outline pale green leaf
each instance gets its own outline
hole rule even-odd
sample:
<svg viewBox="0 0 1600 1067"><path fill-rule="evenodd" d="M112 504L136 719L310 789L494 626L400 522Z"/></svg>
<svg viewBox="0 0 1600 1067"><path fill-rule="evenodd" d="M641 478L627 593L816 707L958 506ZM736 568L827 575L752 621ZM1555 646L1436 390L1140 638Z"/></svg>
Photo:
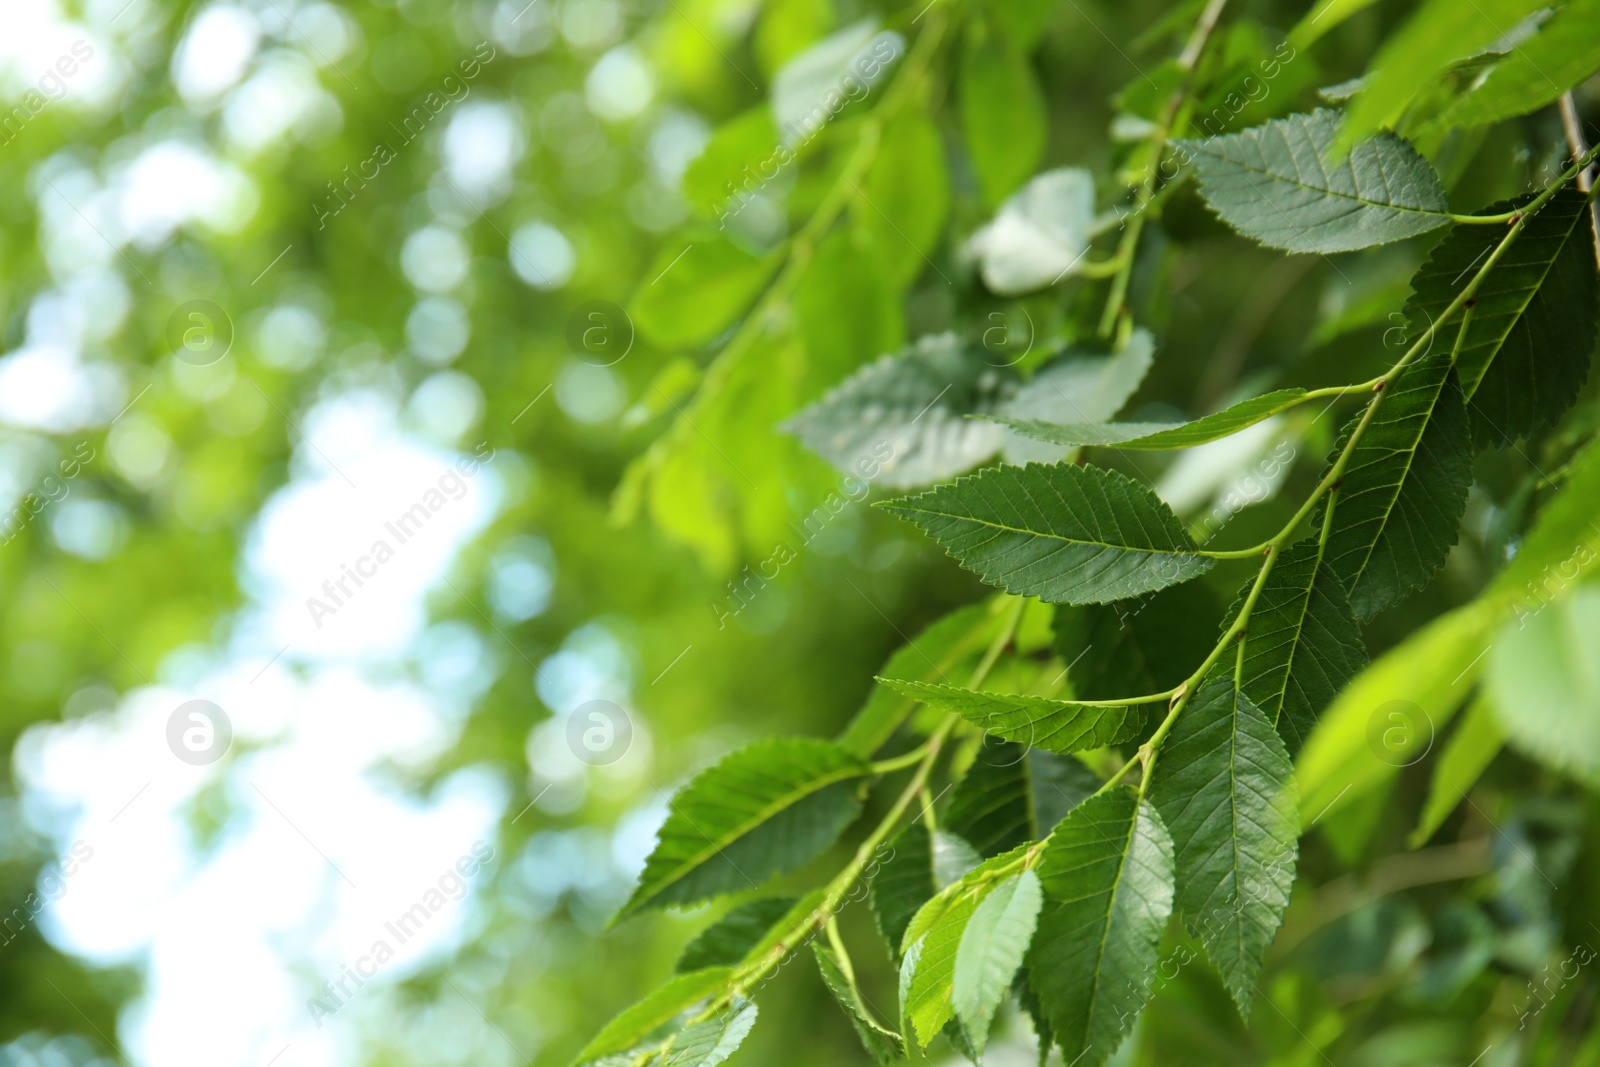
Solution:
<svg viewBox="0 0 1600 1067"><path fill-rule="evenodd" d="M1042 900L1042 889L1037 875L1029 869L1000 883L977 907L961 936L954 966L951 997L954 1014L972 1047L981 1055L996 1009L1004 998L1030 946Z"/></svg>
<svg viewBox="0 0 1600 1067"><path fill-rule="evenodd" d="M1153 363L1154 341L1149 331L1136 328L1119 350L1109 356L1070 348L1039 369L998 409L995 417L1003 419L1065 419L1088 424L1104 423L1116 415L1138 388ZM1005 462L1017 465L1033 462L1056 462L1069 458L1074 450L1029 439L1008 430L1004 434L1002 450Z"/></svg>
<svg viewBox="0 0 1600 1067"><path fill-rule="evenodd" d="M1427 0L1398 31L1391 34L1369 66L1368 80L1351 105L1340 138L1341 145L1350 146L1383 127L1393 127L1416 96L1460 58L1485 50L1514 28L1524 17L1546 5L1546 0Z"/></svg>
<svg viewBox="0 0 1600 1067"><path fill-rule="evenodd" d="M1440 127L1451 128L1491 123L1532 112L1555 101L1564 92L1578 85L1600 69L1600 0L1568 0L1530 37L1518 43L1477 86L1454 102L1437 120Z"/></svg>
<svg viewBox="0 0 1600 1067"><path fill-rule="evenodd" d="M703 214L716 218L737 211L744 197L754 190L750 173L759 174L773 165L778 136L769 108L763 105L751 109L718 126L700 153L687 167L682 178L682 194L689 204Z"/></svg>
<svg viewBox="0 0 1600 1067"><path fill-rule="evenodd" d="M1409 143L1391 133L1381 133L1360 143L1342 160L1332 161L1330 152L1339 129L1339 112L1321 109L1309 114L1297 114L1231 135L1179 142L1180 149L1194 154L1205 200L1230 226L1267 246L1295 253L1335 253L1388 243L1424 233L1448 223L1449 204L1436 171Z"/></svg>
<svg viewBox="0 0 1600 1067"><path fill-rule="evenodd" d="M651 1034L694 1005L726 986L733 972L731 967L716 967L677 975L636 1004L621 1013L603 1028L579 1054L574 1063L586 1063L601 1057L635 1048Z"/></svg>
<svg viewBox="0 0 1600 1067"><path fill-rule="evenodd" d="M709 342L738 320L759 295L781 263L781 248L757 257L729 242L724 235L693 232L682 241L668 241L646 272L647 279L636 292L627 310L641 337L667 348L695 346Z"/></svg>
<svg viewBox="0 0 1600 1067"><path fill-rule="evenodd" d="M817 941L811 945L824 983L846 1014L866 1050L877 1064L886 1065L903 1058L905 1054L905 1044L900 1034L884 1027L869 1008L852 974L846 974L833 950Z"/></svg>
<svg viewBox="0 0 1600 1067"><path fill-rule="evenodd" d="M966 568L1007 591L1052 602L1101 603L1151 592L1205 573L1214 561L1195 554L1195 545L1170 509L1146 487L1115 471L1071 465L1047 466L993 468L922 494L879 505L921 526Z"/></svg>
<svg viewBox="0 0 1600 1067"><path fill-rule="evenodd" d="M983 281L990 291L1002 296L1019 295L1052 285L1079 271L1088 253L1089 241L1095 229L1094 178L1087 170L1065 167L1038 175L1002 205L995 218L968 239L967 253L978 260Z"/></svg>
<svg viewBox="0 0 1600 1067"><path fill-rule="evenodd" d="M1291 755L1299 750L1319 715L1367 661L1366 647L1342 586L1324 560L1321 542L1314 538L1298 542L1283 551L1263 585L1249 622L1242 675L1242 690L1276 727ZM1249 586L1242 590L1228 618L1236 618Z"/></svg>
<svg viewBox="0 0 1600 1067"><path fill-rule="evenodd" d="M875 20L863 20L833 33L792 58L772 78L771 101L773 115L784 145L793 147L809 140L849 102L845 86L869 88L884 77L889 65L904 51L904 41L897 33L879 32Z"/></svg>
<svg viewBox="0 0 1600 1067"><path fill-rule="evenodd" d="M1473 449L1459 382L1446 349L1425 357L1386 385L1381 405L1354 448L1333 501L1325 558L1348 592L1350 605L1359 620L1367 620L1427 585L1455 543L1473 476ZM1319 524L1329 512L1327 502L1318 507ZM1338 447L1350 436L1348 427Z"/></svg>
<svg viewBox="0 0 1600 1067"><path fill-rule="evenodd" d="M1120 788L1094 797L1080 805L1055 829L1037 867L1046 898L1028 959L1031 986L1061 1048L1064 1062L1080 1067L1099 1067L1112 1055L1149 999L1151 980L1158 964L1160 938L1172 909L1174 858L1172 840L1154 807Z"/></svg>
<svg viewBox="0 0 1600 1067"><path fill-rule="evenodd" d="M1151 798L1171 834L1175 853L1178 909L1221 974L1242 1015L1248 1020L1263 957L1282 920L1294 875L1298 830L1292 765L1282 739L1262 711L1223 674L1202 684L1179 716L1156 761L1150 787Z"/></svg>
<svg viewBox="0 0 1600 1067"><path fill-rule="evenodd" d="M1495 637L1485 679L1488 698L1510 745L1536 761L1572 776L1590 788L1600 788L1600 588L1585 586L1572 591L1533 615L1506 622Z"/></svg>
<svg viewBox="0 0 1600 1067"><path fill-rule="evenodd" d="M698 935L684 949L673 969L680 974L714 966L730 966L743 961L753 948L788 914L798 900L793 897L772 897L752 901L735 908Z"/></svg>
<svg viewBox="0 0 1600 1067"><path fill-rule="evenodd" d="M1186 423L1102 423L1082 422L1057 423L998 415L990 417L1034 439L1061 445L1111 447L1134 450L1164 450L1189 448L1223 438L1296 406L1307 396L1306 389L1290 388L1272 392L1241 402L1223 410Z"/></svg>
<svg viewBox="0 0 1600 1067"><path fill-rule="evenodd" d="M1596 271L1592 222L1585 194L1570 188L1559 192L1532 218L1477 291L1456 365L1477 445L1504 445L1554 423L1576 398L1587 376L1600 320L1600 275ZM1441 243L1413 279L1414 293L1404 310L1415 337L1439 320L1479 265L1506 236L1500 226L1460 225ZM1442 328L1433 342L1437 348L1456 347L1460 318ZM1505 213L1528 203L1527 197L1488 207L1488 213Z"/></svg>
<svg viewBox="0 0 1600 1067"><path fill-rule="evenodd" d="M1418 823L1408 842L1412 848L1420 847L1434 834L1459 804L1504 746L1505 736L1488 701L1481 696L1471 704L1440 753L1432 775L1428 796Z"/></svg>
<svg viewBox="0 0 1600 1067"><path fill-rule="evenodd" d="M634 893L618 916L618 921L647 908L689 903L757 886L772 875L796 869L828 847L857 816L861 805L854 780L868 773L867 764L835 744L817 739L791 738L758 742L735 752L696 777L674 796L669 815Z"/></svg>
<svg viewBox="0 0 1600 1067"><path fill-rule="evenodd" d="M987 731L1010 741L1056 753L1066 753L1103 747L1136 738L1144 725L1144 712L1137 706L1094 706L1042 697L974 691L942 684L879 679L885 684L931 706L957 713Z"/></svg>
<svg viewBox="0 0 1600 1067"><path fill-rule="evenodd" d="M989 363L986 353L947 333L922 337L899 354L885 356L853 375L822 399L794 416L782 427L842 471L854 477L893 488L912 488L954 476L990 458L1002 445L1005 433L1000 426L965 417L971 413L995 410L1015 393L1020 379L1014 370Z"/></svg>
<svg viewBox="0 0 1600 1067"><path fill-rule="evenodd" d="M755 1023L758 1010L753 1002L745 1001L738 1004L730 1011L687 1027L678 1034L667 1054L659 1061L662 1067L715 1067L725 1061L738 1049Z"/></svg>
<svg viewBox="0 0 1600 1067"><path fill-rule="evenodd" d="M1046 143L1047 113L1044 97L1030 62L1002 28L981 18L973 19L962 53L958 79L963 133L984 200L993 207L998 205L1034 172Z"/></svg>

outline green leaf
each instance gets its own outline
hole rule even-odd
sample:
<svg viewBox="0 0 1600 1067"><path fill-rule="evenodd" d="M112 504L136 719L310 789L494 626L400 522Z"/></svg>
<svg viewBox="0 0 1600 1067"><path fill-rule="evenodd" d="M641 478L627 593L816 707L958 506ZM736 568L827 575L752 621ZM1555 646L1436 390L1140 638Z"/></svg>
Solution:
<svg viewBox="0 0 1600 1067"><path fill-rule="evenodd" d="M983 197L990 206L997 206L1035 171L1046 144L1047 112L1044 97L1029 59L1002 29L979 16L969 28L958 74L964 137Z"/></svg>
<svg viewBox="0 0 1600 1067"><path fill-rule="evenodd" d="M805 346L807 378L818 386L829 386L884 353L901 348L905 330L899 291L888 280L883 257L870 235L858 228L840 227L822 239L796 289L793 300L796 325Z"/></svg>
<svg viewBox="0 0 1600 1067"><path fill-rule="evenodd" d="M996 1010L1005 996L1029 948L1042 902L1042 891L1038 876L1029 869L998 884L976 909L962 933L955 959L951 996L954 1014L972 1047L981 1055Z"/></svg>
<svg viewBox="0 0 1600 1067"><path fill-rule="evenodd" d="M1171 510L1148 488L1117 472L1097 468L1034 465L990 469L919 495L879 505L921 526L967 569L976 572L986 583L1051 602L1102 603L1154 591L1205 573L1214 561L1195 554L1193 542Z"/></svg>
<svg viewBox="0 0 1600 1067"><path fill-rule="evenodd" d="M1571 188L1560 191L1532 218L1478 290L1456 364L1463 394L1469 403L1475 443L1503 445L1554 423L1576 398L1588 372L1600 319L1600 276L1596 272L1592 225L1585 194ZM1404 311L1415 336L1439 320L1475 268L1506 235L1500 227L1461 224L1440 244L1413 280L1414 293ZM1454 347L1460 325L1448 323L1434 340L1437 347ZM1505 213L1529 202L1527 197L1491 206L1488 213Z"/></svg>
<svg viewBox="0 0 1600 1067"><path fill-rule="evenodd" d="M733 753L697 776L672 799L671 810L635 891L614 922L648 908L690 903L756 886L773 875L796 869L826 849L857 816L861 805L853 780L869 773L866 763L833 743L817 739L789 738L757 742Z"/></svg>
<svg viewBox="0 0 1600 1067"><path fill-rule="evenodd" d="M885 684L931 706L958 713L981 728L1010 741L1056 753L1067 753L1098 748L1132 739L1144 728L1143 709L1127 706L1094 706L1041 697L973 691L942 684L879 679Z"/></svg>
<svg viewBox="0 0 1600 1067"><path fill-rule="evenodd" d="M582 1050L574 1062L579 1064L635 1048L652 1033L688 1009L724 987L732 977L732 967L714 967L675 976L664 985L618 1015Z"/></svg>
<svg viewBox="0 0 1600 1067"><path fill-rule="evenodd" d="M882 1026L868 1007L852 975L847 975L840 965L839 959L829 947L814 941L812 946L823 981L847 1016L869 1055L880 1065L890 1064L905 1057L905 1045L901 1035Z"/></svg>
<svg viewBox="0 0 1600 1067"><path fill-rule="evenodd" d="M1339 141L1347 147L1383 127L1395 125L1415 96L1438 78L1456 60L1487 48L1515 28L1522 19L1545 5L1547 0L1472 0L1464 5L1456 0L1429 0L1397 31L1390 35L1370 65L1364 90L1353 99Z"/></svg>
<svg viewBox="0 0 1600 1067"><path fill-rule="evenodd" d="M1509 603L1509 610L1522 616L1544 604L1552 592L1548 583L1553 569L1559 579L1553 591L1558 595L1593 573L1600 558L1600 528L1595 521L1595 501L1600 499L1600 438L1587 445L1567 464L1559 493L1543 508L1512 558L1489 586L1489 596Z"/></svg>
<svg viewBox="0 0 1600 1067"><path fill-rule="evenodd" d="M773 0L761 6L760 20L755 34L754 47L762 72L770 78L791 59L821 38L833 27L834 13L831 0ZM771 143L777 143L775 134Z"/></svg>
<svg viewBox="0 0 1600 1067"><path fill-rule="evenodd" d="M929 268L943 231L949 207L949 180L945 152L938 128L922 110L908 107L886 125L874 164L862 184L864 195L851 203L854 224L874 234L874 244L883 252L894 285L903 289Z"/></svg>
<svg viewBox="0 0 1600 1067"><path fill-rule="evenodd" d="M889 64L905 50L902 38L891 32L879 33L875 20L866 19L839 30L793 57L772 79L771 102L773 116L785 145L794 146L807 142L850 101L844 89L854 86L869 88L882 78Z"/></svg>
<svg viewBox="0 0 1600 1067"><path fill-rule="evenodd" d="M667 241L645 275L648 279L635 294L628 311L641 336L655 344L667 348L697 346L712 340L740 318L764 288L781 263L781 248L756 257L729 242L724 236L693 232L682 241Z"/></svg>
<svg viewBox="0 0 1600 1067"><path fill-rule="evenodd" d="M999 883L993 872L998 868L1016 863L1020 849L986 861L924 904L906 930L904 947L906 954L901 969L912 968L908 989L902 1000L901 1013L911 1020L919 1044L924 1048L953 1016L951 997L957 954L963 933L978 906Z"/></svg>
<svg viewBox="0 0 1600 1067"><path fill-rule="evenodd" d="M870 883L869 898L879 930L896 958L900 956L905 933L913 917L939 891L934 879L932 839L926 825L919 820L905 826L889 843L887 854L878 860Z"/></svg>
<svg viewBox="0 0 1600 1067"><path fill-rule="evenodd" d="M1221 608L1211 590L1201 582L1189 582L1139 598L1085 607L1060 606L1055 610L1055 649L1067 665L1072 697L1082 700L1113 700L1175 689L1212 650L1211 623L1220 618Z"/></svg>
<svg viewBox="0 0 1600 1067"><path fill-rule="evenodd" d="M1534 760L1572 776L1590 788L1600 788L1600 588L1587 586L1578 588L1529 617L1508 621L1500 630L1489 653L1485 688L1497 719L1511 745Z"/></svg>
<svg viewBox="0 0 1600 1067"><path fill-rule="evenodd" d="M1134 450L1162 450L1190 448L1223 438L1296 406L1307 396L1306 390L1296 387L1272 392L1247 400L1223 410L1186 423L1051 423L1033 419L1021 419L998 415L990 417L1034 439L1060 445L1110 447Z"/></svg>
<svg viewBox="0 0 1600 1067"><path fill-rule="evenodd" d="M1386 385L1383 402L1353 450L1334 501L1325 559L1349 593L1350 607L1363 622L1428 584L1455 543L1473 476L1473 450L1460 385L1447 350L1429 354ZM1324 501L1318 508L1319 524L1331 506ZM1334 455L1351 433L1348 426Z"/></svg>
<svg viewBox="0 0 1600 1067"><path fill-rule="evenodd" d="M709 967L734 965L744 960L750 952L790 911L797 901L796 897L769 897L749 902L734 909L702 932L686 946L674 967L675 972L684 973Z"/></svg>
<svg viewBox="0 0 1600 1067"><path fill-rule="evenodd" d="M1242 676L1242 691L1276 728L1291 755L1299 750L1322 711L1367 662L1366 648L1343 587L1324 559L1321 542L1314 538L1301 541L1283 551L1263 585L1249 621ZM1236 619L1248 590L1246 585L1228 616Z"/></svg>
<svg viewBox="0 0 1600 1067"><path fill-rule="evenodd" d="M1373 4L1377 0L1320 0L1290 34L1289 39L1297 50L1307 47L1339 24Z"/></svg>
<svg viewBox="0 0 1600 1067"><path fill-rule="evenodd" d="M1568 0L1529 38L1521 41L1498 63L1482 82L1458 99L1436 121L1441 128L1453 128L1497 122L1543 108L1600 69L1600 35L1593 32L1600 21L1600 0Z"/></svg>
<svg viewBox="0 0 1600 1067"><path fill-rule="evenodd" d="M1037 370L993 416L1002 419L1031 419L1035 417L1067 417L1086 424L1102 423L1114 417L1136 391L1153 363L1154 341L1148 330L1135 329L1121 348L1109 356L1071 347ZM1071 449L1037 443L1006 430L1002 452L1007 463L1020 465L1031 461L1056 462L1070 457Z"/></svg>
<svg viewBox="0 0 1600 1067"><path fill-rule="evenodd" d="M1020 295L1052 285L1078 272L1084 263L1095 228L1094 177L1081 168L1063 168L1039 174L1002 205L995 218L968 239L967 254L979 261L982 279L991 292L1003 296Z"/></svg>
<svg viewBox="0 0 1600 1067"><path fill-rule="evenodd" d="M1047 900L1041 912L1028 962L1032 987L1062 1050L1064 1062L1080 1067L1099 1067L1115 1050L1150 997L1150 981L1158 962L1160 938L1173 906L1173 841L1154 808L1123 789L1116 789L1085 801L1056 828L1043 852L1038 871Z"/></svg>
<svg viewBox="0 0 1600 1067"><path fill-rule="evenodd" d="M782 427L843 472L892 488L911 488L951 477L991 457L1003 443L1004 431L998 426L966 418L968 413L994 410L1014 394L1020 377L1008 368L994 366L952 333L924 336L899 354L885 356L861 370L824 397L789 420Z"/></svg>
<svg viewBox="0 0 1600 1067"><path fill-rule="evenodd" d="M1178 142L1181 150L1194 154L1205 200L1230 226L1267 246L1295 253L1328 253L1350 251L1413 237L1449 223L1449 204L1437 172L1409 143L1391 133L1381 133L1356 145L1344 161L1330 162L1330 152L1339 129L1339 113L1326 108L1307 114L1296 114L1230 135Z"/></svg>
<svg viewBox="0 0 1600 1067"><path fill-rule="evenodd" d="M1235 689L1232 678L1222 674L1205 682L1181 712L1154 765L1149 794L1170 832L1176 857L1177 907L1218 968L1243 1017L1248 1020L1263 957L1282 920L1294 874L1298 833L1293 768L1283 741L1263 712L1245 695Z"/></svg>
<svg viewBox="0 0 1600 1067"><path fill-rule="evenodd" d="M1046 835L1067 811L1098 789L1100 781L1079 759L1027 748L1015 743L986 737L971 766L954 787L942 823L988 858Z"/></svg>
<svg viewBox="0 0 1600 1067"><path fill-rule="evenodd" d="M725 1061L738 1049L755 1023L758 1010L753 1002L745 1001L726 1013L687 1027L678 1034L668 1054L660 1060L661 1067L715 1067Z"/></svg>
<svg viewBox="0 0 1600 1067"><path fill-rule="evenodd" d="M1427 799L1417 826L1408 840L1409 847L1417 848L1426 843L1455 809L1504 746L1505 735L1488 700L1480 696L1470 706L1441 752L1434 768Z"/></svg>
<svg viewBox="0 0 1600 1067"><path fill-rule="evenodd" d="M1392 780L1399 767L1421 760L1432 744L1435 731L1444 728L1468 694L1483 669L1484 654L1505 608L1489 600L1480 600L1440 616L1378 658L1346 686L1322 716L1296 758L1296 776L1301 799L1300 816L1304 828ZM1411 727L1402 734L1386 734L1391 715L1399 715Z"/></svg>
<svg viewBox="0 0 1600 1067"><path fill-rule="evenodd" d="M763 105L746 111L717 127L701 152L686 168L682 180L682 192L685 199L701 213L713 217L737 209L743 193L754 191L754 174L758 180L765 162L769 167L776 159L775 147L778 143L778 134L769 108Z"/></svg>

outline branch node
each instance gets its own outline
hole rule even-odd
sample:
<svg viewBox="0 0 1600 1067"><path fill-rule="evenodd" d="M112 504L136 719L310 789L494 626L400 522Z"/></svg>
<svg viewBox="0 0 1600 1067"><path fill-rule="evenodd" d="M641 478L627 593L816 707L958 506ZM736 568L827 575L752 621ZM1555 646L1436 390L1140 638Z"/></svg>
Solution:
<svg viewBox="0 0 1600 1067"><path fill-rule="evenodd" d="M1380 378L1373 386L1372 391L1375 393L1381 392L1385 388L1386 382L1385 380Z"/></svg>

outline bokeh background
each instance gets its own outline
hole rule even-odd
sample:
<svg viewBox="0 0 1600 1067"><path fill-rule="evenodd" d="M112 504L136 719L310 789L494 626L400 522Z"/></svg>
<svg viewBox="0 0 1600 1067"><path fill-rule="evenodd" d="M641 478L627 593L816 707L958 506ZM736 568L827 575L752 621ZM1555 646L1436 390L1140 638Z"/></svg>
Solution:
<svg viewBox="0 0 1600 1067"><path fill-rule="evenodd" d="M763 343L695 455L643 491L623 471L671 426L726 331L685 289L653 308L654 334L617 315L696 243L755 261L810 215L827 165L786 170L719 233L716 172L685 178L718 129L721 152L771 152L769 87L788 61L825 36L865 24L915 38L922 7L852 0L212 0L0 0L0 497L0 744L0 899L11 912L0 948L0 1063L10 1067L301 1067L562 1064L608 1016L655 984L712 909L606 927L646 855L673 785L746 739L837 730L869 692L871 674L906 635L979 590L888 515L846 506L743 611L726 612L731 587L838 485L838 475L772 427L860 363L919 335L1028 305L984 296L960 243L993 212L948 120L948 235L878 288L846 247L825 248L828 280L797 294L825 335ZM1195 245L1135 287L1171 293L1150 311L1167 374L1135 406L1208 410L1247 381L1342 382L1352 359L1378 359L1418 248L1364 255L1357 285L1325 259L1284 260L1226 237L1199 209L1179 203L1172 229ZM1199 5L1070 0L1028 7L1049 131L1037 161L1115 174L1117 94L1170 55ZM1329 972L1359 993L1320 1001L1304 976L1278 994L1315 1001L1327 1027L1364 1017L1360 997L1424 966L1429 924L1410 905L1367 912ZM780 974L741 1063L863 1063L813 973ZM1327 426L1295 425L1152 475L1186 516L1204 515L1285 442L1297 477L1326 450ZM1447 178L1468 207L1521 188L1561 156L1549 115L1480 136ZM1368 11L1287 69L1256 118L1303 106L1312 88L1351 77L1407 4ZM1465 598L1497 557L1496 511L1480 500L1474 531L1416 613ZM1226 1048L1213 985L1164 993L1156 1015L1192 1048ZM1472 1014L1460 1006L1359 1062L1450 1062ZM220 710L231 733L212 760L180 758L189 701ZM600 700L626 742L599 760L572 742L576 712ZM1539 814L1573 863L1582 804L1555 798ZM1244 4L1263 25L1288 29L1303 13L1296 4ZM1248 28L1224 44L1243 63L1278 43ZM1543 912L1520 932L1531 960L1556 937ZM430 915L401 942L387 928L421 901ZM1071 293L1034 302L1038 322L1059 324ZM1378 624L1375 649L1409 630L1405 610ZM571 339L599 321L615 343L599 352ZM1021 1040L992 1050L992 1063L1028 1062ZM1240 512L1238 543L1275 524ZM421 503L427 516L397 538L391 526ZM1320 1062L1309 1044L1279 1062ZM907 198L924 175L889 180Z"/></svg>

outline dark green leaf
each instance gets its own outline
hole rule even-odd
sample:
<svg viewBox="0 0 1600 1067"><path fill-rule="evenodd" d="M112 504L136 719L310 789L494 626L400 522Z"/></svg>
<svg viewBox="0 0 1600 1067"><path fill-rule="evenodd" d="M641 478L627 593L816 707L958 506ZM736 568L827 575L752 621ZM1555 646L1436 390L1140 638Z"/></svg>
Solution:
<svg viewBox="0 0 1600 1067"><path fill-rule="evenodd" d="M1600 277L1596 271L1593 232L1585 195L1573 188L1559 193L1533 217L1478 289L1456 366L1463 394L1468 402L1477 445L1503 445L1554 423L1575 399L1587 376L1600 320ZM1414 294L1404 309L1414 335L1419 335L1438 319L1505 234L1498 226L1460 225L1440 244L1413 279ZM1459 323L1449 323L1434 338L1436 348L1454 347L1459 331ZM1528 202L1525 198L1491 206L1489 213L1505 213Z"/></svg>
<svg viewBox="0 0 1600 1067"><path fill-rule="evenodd" d="M1367 662L1365 645L1342 585L1324 560L1321 542L1315 538L1301 541L1283 551L1263 585L1249 622L1242 677L1243 692L1276 727L1291 755L1298 751L1320 713ZM1246 585L1228 616L1236 619L1248 589Z"/></svg>
<svg viewBox="0 0 1600 1067"><path fill-rule="evenodd" d="M1101 603L1151 592L1205 573L1214 561L1195 554L1195 545L1172 512L1150 489L1114 471L1070 465L1047 466L993 468L922 494L880 505L922 527L964 566L992 585L1052 602Z"/></svg>
<svg viewBox="0 0 1600 1067"><path fill-rule="evenodd" d="M1461 390L1447 351L1437 351L1408 368L1397 381L1388 382L1382 404L1355 447L1336 496L1324 559L1349 592L1350 605L1358 619L1367 620L1426 585L1443 562L1455 541L1472 479L1472 446ZM1319 516L1327 513L1326 503L1319 508Z"/></svg>
<svg viewBox="0 0 1600 1067"><path fill-rule="evenodd" d="M672 799L671 811L634 893L618 916L618 921L646 908L689 903L754 887L771 876L797 868L827 848L858 814L861 806L853 780L867 774L867 764L835 744L817 739L792 738L758 742L734 753L696 777Z"/></svg>
<svg viewBox="0 0 1600 1067"><path fill-rule="evenodd" d="M1265 715L1224 674L1204 683L1180 714L1155 763L1149 794L1170 832L1175 852L1178 909L1204 946L1243 1015L1248 1020L1263 956L1282 920L1294 874L1298 832L1293 767L1282 740Z"/></svg>
<svg viewBox="0 0 1600 1067"><path fill-rule="evenodd" d="M1041 697L973 691L947 685L879 679L895 689L924 703L957 713L987 731L1011 741L1057 753L1067 753L1103 747L1131 739L1144 727L1144 714L1140 708L1125 706L1094 706Z"/></svg>
<svg viewBox="0 0 1600 1067"><path fill-rule="evenodd" d="M985 202L996 207L1035 171L1046 142L1047 115L1044 97L1030 62L1000 27L974 18L961 59L959 82L964 138Z"/></svg>
<svg viewBox="0 0 1600 1067"><path fill-rule="evenodd" d="M886 1065L903 1058L905 1053L904 1041L900 1034L882 1026L867 1005L852 975L847 975L833 951L819 942L813 942L812 947L824 983L846 1014L868 1053L879 1065Z"/></svg>
<svg viewBox="0 0 1600 1067"><path fill-rule="evenodd" d="M1265 394L1187 423L1055 423L997 415L990 417L1034 439L1061 445L1111 447L1134 450L1161 450L1189 448L1225 437L1298 405L1308 395L1303 388L1289 388Z"/></svg>
<svg viewBox="0 0 1600 1067"><path fill-rule="evenodd" d="M1211 590L1202 583L1193 582L1167 588L1148 596L1101 605L1057 608L1054 622L1056 651L1067 665L1072 697L1083 700L1113 700L1175 689L1211 650L1210 624L1219 618L1221 609Z"/></svg>
<svg viewBox="0 0 1600 1067"><path fill-rule="evenodd" d="M996 1009L1004 998L1029 948L1042 902L1042 892L1038 876L1029 869L998 884L977 907L962 934L957 951L952 982L951 1000L954 1014L972 1048L981 1056Z"/></svg>
<svg viewBox="0 0 1600 1067"><path fill-rule="evenodd" d="M1194 154L1206 202L1232 227L1270 247L1298 253L1326 253L1350 251L1415 236L1447 224L1449 207L1443 186L1432 166L1407 142L1391 133L1381 133L1356 145L1345 159L1334 163L1329 157L1340 126L1339 112L1321 109L1309 114L1295 114L1236 134L1180 142L1181 149Z"/></svg>
<svg viewBox="0 0 1600 1067"><path fill-rule="evenodd" d="M1158 961L1159 941L1171 911L1173 899L1173 844L1155 809L1123 789L1115 789L1080 804L1053 833L1037 868L1046 896L1028 962L1034 992L1062 1050L1063 1061L1079 1067L1099 1067L1116 1049L1149 999L1150 983Z"/></svg>
<svg viewBox="0 0 1600 1067"><path fill-rule="evenodd" d="M974 846L985 858L1005 852L1023 843L1043 837L1073 807L1097 789L1100 782L1079 759L1032 749L988 736L965 775L955 785L942 824Z"/></svg>
<svg viewBox="0 0 1600 1067"><path fill-rule="evenodd" d="M663 986L617 1016L580 1052L575 1062L581 1064L615 1053L624 1052L636 1047L652 1033L691 1007L724 987L732 976L732 967L716 967L674 976Z"/></svg>
<svg viewBox="0 0 1600 1067"><path fill-rule="evenodd" d="M939 891L934 879L932 839L926 825L919 820L906 825L889 843L887 853L880 855L870 885L869 897L879 930L898 960L906 930L917 911Z"/></svg>
<svg viewBox="0 0 1600 1067"><path fill-rule="evenodd" d="M702 932L685 947L674 968L676 972L683 973L715 966L730 966L741 962L772 928L787 915L797 901L795 897L771 897L750 902L736 908Z"/></svg>

